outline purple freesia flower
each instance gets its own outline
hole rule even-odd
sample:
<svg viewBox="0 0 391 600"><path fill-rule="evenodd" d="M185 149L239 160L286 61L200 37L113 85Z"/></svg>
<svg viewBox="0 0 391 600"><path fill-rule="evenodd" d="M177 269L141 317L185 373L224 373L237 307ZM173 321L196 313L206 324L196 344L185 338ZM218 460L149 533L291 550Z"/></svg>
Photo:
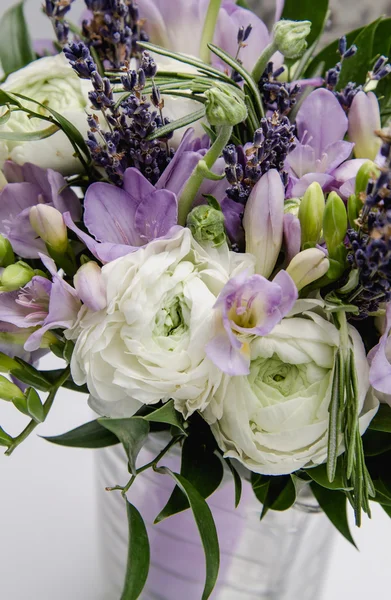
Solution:
<svg viewBox="0 0 391 600"><path fill-rule="evenodd" d="M343 140L348 128L348 120L344 111L331 91L324 89L317 89L310 94L303 103L298 112L296 120L298 136L298 141L294 150L290 152L286 160L286 166L290 175L289 197L301 197L312 182L317 181L325 189L330 188L335 180L334 172L340 165L350 157L354 144Z"/></svg>
<svg viewBox="0 0 391 600"><path fill-rule="evenodd" d="M38 258L40 253L46 253L45 243L38 237L31 226L29 218L30 208L40 203L50 204L62 213L69 211L74 219L79 219L81 214L81 207L80 202L75 193L67 187L66 182L62 175L50 169L46 170L29 163L20 166L9 161L5 163L3 171L8 183L0 192L0 233L9 239L15 253L24 258Z"/></svg>
<svg viewBox="0 0 391 600"><path fill-rule="evenodd" d="M249 343L254 336L264 336L270 333L273 329L292 308L298 296L298 291L291 277L284 271L280 271L272 282L260 275L250 275L245 271L230 280L224 287L217 300L215 307L217 313L215 337L206 345L206 352L208 356L221 370L230 375L249 375L250 359L250 347Z"/></svg>
<svg viewBox="0 0 391 600"><path fill-rule="evenodd" d="M371 350L368 356L370 363L369 380L374 389L384 395L383 399L391 406L391 338L390 334L391 330L391 303L389 303L387 307L386 320L386 327L378 345Z"/></svg>
<svg viewBox="0 0 391 600"><path fill-rule="evenodd" d="M19 290L0 294L0 321L21 329L40 327L31 333L24 345L26 351L31 352L39 349L42 337L49 330L59 328L67 329L73 325L79 311L81 304L76 292L62 277L57 271L54 261L46 256L39 255L52 276L53 282L41 276L36 276L24 287Z"/></svg>

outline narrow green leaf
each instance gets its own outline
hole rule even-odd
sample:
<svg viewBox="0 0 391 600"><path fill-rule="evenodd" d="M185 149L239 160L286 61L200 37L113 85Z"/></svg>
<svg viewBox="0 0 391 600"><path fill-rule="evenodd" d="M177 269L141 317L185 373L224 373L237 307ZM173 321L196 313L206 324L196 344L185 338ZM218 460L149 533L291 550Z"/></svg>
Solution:
<svg viewBox="0 0 391 600"><path fill-rule="evenodd" d="M364 454L367 456L377 456L391 450L391 434L386 432L369 429L364 433L363 440Z"/></svg>
<svg viewBox="0 0 391 600"><path fill-rule="evenodd" d="M0 139L12 141L36 141L48 138L54 134L60 129L57 125L53 124L46 128L30 132L20 132L4 131L0 131Z"/></svg>
<svg viewBox="0 0 391 600"><path fill-rule="evenodd" d="M146 138L147 141L153 140L157 138L163 138L171 133L176 130L191 124L201 119L205 116L205 107L203 106L202 108L181 118L171 122L164 126L155 130L151 135Z"/></svg>
<svg viewBox="0 0 391 600"><path fill-rule="evenodd" d="M380 404L379 409L375 416L372 420L369 426L369 429L384 432L391 433L391 407L386 404Z"/></svg>
<svg viewBox="0 0 391 600"><path fill-rule="evenodd" d="M147 421L140 417L132 417L130 418L121 419L99 418L98 422L117 436L123 445L129 460L129 469L132 474L136 476L136 459L147 438L150 429Z"/></svg>
<svg viewBox="0 0 391 600"><path fill-rule="evenodd" d="M31 365L21 359L16 357L15 360L19 363L19 367L11 370L11 374L19 380L27 385L38 389L42 391L49 391L52 385L52 384L41 372L36 369Z"/></svg>
<svg viewBox="0 0 391 600"><path fill-rule="evenodd" d="M199 440L197 436L192 435L185 439L182 450L181 475L196 488L198 492L204 499L212 495L219 486L223 478L223 464L219 457L214 453L213 448L203 443L203 439ZM189 508L189 503L187 498L177 485L173 491L166 505L157 517L155 521L157 523L173 515L183 511Z"/></svg>
<svg viewBox="0 0 391 600"><path fill-rule="evenodd" d="M124 588L121 596L121 600L137 600L142 592L148 576L150 561L150 549L147 531L143 520L138 510L131 504L127 500L127 511L129 535L128 552L127 564Z"/></svg>
<svg viewBox="0 0 391 600"><path fill-rule="evenodd" d="M22 107L21 103L10 93L5 91L5 90L0 89L0 106L5 106L9 104L14 105L12 106L17 106L20 108Z"/></svg>
<svg viewBox="0 0 391 600"><path fill-rule="evenodd" d="M344 537L352 544L356 547L355 543L350 532L347 514L347 498L344 492L336 490L329 490L313 481L310 485L315 497L318 502L320 507L333 524Z"/></svg>
<svg viewBox="0 0 391 600"><path fill-rule="evenodd" d="M2 126L6 124L9 120L11 116L12 112L11 109L8 109L0 118L0 125Z"/></svg>
<svg viewBox="0 0 391 600"><path fill-rule="evenodd" d="M263 506L261 519L265 516L268 510L285 511L293 505L296 499L296 490L291 476L267 476L256 474L252 474L251 480L254 493Z"/></svg>
<svg viewBox="0 0 391 600"><path fill-rule="evenodd" d="M306 469L306 473L311 477L311 479L323 487L333 490L339 490L352 489L350 488L346 488L343 478L343 467L342 460L338 460L334 480L330 482L327 475L327 468L325 464L319 465L318 467L310 468Z"/></svg>
<svg viewBox="0 0 391 600"><path fill-rule="evenodd" d="M390 518L391 518L391 506L383 505L383 504L381 505L383 509Z"/></svg>
<svg viewBox="0 0 391 600"><path fill-rule="evenodd" d="M194 516L200 535L204 549L206 562L206 578L205 585L201 600L207 600L210 596L215 586L218 575L220 560L219 543L216 528L210 508L197 490L182 475L174 473L167 468L158 468L158 472L165 474L170 475L186 496L193 512Z"/></svg>
<svg viewBox="0 0 391 600"><path fill-rule="evenodd" d="M63 357L65 361L69 364L70 364L73 352L75 345L73 341L69 340L67 340L64 347L63 353Z"/></svg>
<svg viewBox="0 0 391 600"><path fill-rule="evenodd" d="M171 400L162 407L143 417L147 422L164 423L175 426L179 429L184 433L186 433L183 424L183 419L179 412L175 411L174 402L175 401Z"/></svg>
<svg viewBox="0 0 391 600"><path fill-rule="evenodd" d="M374 57L373 52L373 48L376 31L382 19L382 17L366 26L359 34L353 42L357 47L357 51L355 55L347 60L343 60L340 78L338 84L338 89L342 89L351 81L361 84L365 83L368 72L373 65Z"/></svg>
<svg viewBox="0 0 391 600"><path fill-rule="evenodd" d="M329 421L328 444L327 469L327 473L330 483L334 480L336 470L339 445L339 437L340 433L339 429L340 413L340 406L343 401L343 390L341 390L341 375L342 363L340 351L338 351L335 358L331 396L331 399L329 407Z"/></svg>
<svg viewBox="0 0 391 600"><path fill-rule="evenodd" d="M8 447L12 444L13 440L14 439L10 436L0 427L0 446L3 446Z"/></svg>
<svg viewBox="0 0 391 600"><path fill-rule="evenodd" d="M267 476L254 473L251 473L251 482L252 488L258 500L263 504L264 504L269 486L270 482L270 476Z"/></svg>
<svg viewBox="0 0 391 600"><path fill-rule="evenodd" d="M23 414L27 416L30 416L27 406L27 400L25 396L23 397L18 396L13 398L12 397L12 402L17 409L18 410Z"/></svg>
<svg viewBox="0 0 391 600"><path fill-rule="evenodd" d="M300 0L300 3L295 0L285 0L284 9L282 15L282 19L298 21L308 20L311 21L311 29L310 33L306 39L309 48L317 39L322 33L328 9L329 1L327 0L305 0Z"/></svg>
<svg viewBox="0 0 391 600"><path fill-rule="evenodd" d="M101 448L111 446L119 443L119 440L117 436L99 423L98 420L93 420L61 435L55 436L43 437L43 439L55 444L68 447L87 448Z"/></svg>
<svg viewBox="0 0 391 600"><path fill-rule="evenodd" d="M248 10L250 10L250 7L247 1L246 3L246 0L236 0L236 4L239 6Z"/></svg>
<svg viewBox="0 0 391 600"><path fill-rule="evenodd" d="M33 50L32 43L26 23L23 10L24 0L8 9L4 14L0 22L0 59L1 65L5 73L8 74L20 69L35 60L36 56Z"/></svg>
<svg viewBox="0 0 391 600"><path fill-rule="evenodd" d="M30 387L26 393L27 407L30 416L38 423L42 423L45 419L44 409L39 395L34 388Z"/></svg>

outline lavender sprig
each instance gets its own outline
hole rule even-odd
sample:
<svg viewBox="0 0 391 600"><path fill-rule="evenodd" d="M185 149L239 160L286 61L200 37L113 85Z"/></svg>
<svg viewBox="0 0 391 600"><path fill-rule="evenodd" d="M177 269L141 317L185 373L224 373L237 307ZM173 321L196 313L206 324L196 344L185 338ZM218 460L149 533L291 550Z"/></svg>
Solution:
<svg viewBox="0 0 391 600"><path fill-rule="evenodd" d="M264 105L267 110L277 111L283 116L288 115L297 102L297 97L301 90L301 86L296 83L286 83L278 81L278 77L283 73L285 67L281 67L275 71L273 69L273 63L269 62L258 84L263 100Z"/></svg>
<svg viewBox="0 0 391 600"><path fill-rule="evenodd" d="M43 7L44 12L48 16L52 23L58 42L62 45L67 44L69 33L69 26L65 19L66 14L70 11L71 5L75 0L46 0Z"/></svg>

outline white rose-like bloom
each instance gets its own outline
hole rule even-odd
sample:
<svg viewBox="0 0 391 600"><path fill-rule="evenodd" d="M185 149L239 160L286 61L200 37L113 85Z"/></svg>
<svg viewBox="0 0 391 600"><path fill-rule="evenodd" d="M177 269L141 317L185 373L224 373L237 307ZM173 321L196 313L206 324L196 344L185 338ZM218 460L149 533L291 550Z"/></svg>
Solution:
<svg viewBox="0 0 391 600"><path fill-rule="evenodd" d="M301 468L314 466L325 461L327 457L328 429L332 379L335 353L339 345L339 333L335 326L318 313L312 310L284 319L276 326L271 334L253 341L251 350L252 358L249 376L227 378L218 391L206 415L211 423L217 417L212 429L218 444L227 457L236 458L251 471L267 475L279 475L291 473ZM355 359L359 386L360 432L364 432L378 409L378 402L369 386L369 371L364 347L358 332L352 327L348 328ZM303 307L307 301L300 300L298 306Z"/></svg>
<svg viewBox="0 0 391 600"><path fill-rule="evenodd" d="M71 362L72 375L77 385L87 383L90 393L90 405L97 413L112 417L130 416L140 408L140 403L152 404L173 398L177 409L186 417L196 410L205 409L211 397L221 383L222 374L206 356L205 347L213 332L213 307L219 293L230 277L245 269L253 269L254 261L252 256L229 252L227 245L206 251L193 240L190 229L179 228L171 238L154 240L145 247L105 265L101 271L107 297L107 308L98 312L83 308L78 323L73 331L68 331L67 337L77 340Z"/></svg>
<svg viewBox="0 0 391 600"><path fill-rule="evenodd" d="M44 57L11 74L0 88L6 91L22 94L54 109L66 118L86 137L88 127L86 119L86 111L89 105L88 92L91 88L90 81L80 80L62 53L55 56ZM74 157L74 150L66 135L61 130L46 139L26 142L1 140L0 159L3 163L8 157L20 165L29 162L43 168L50 168L66 175L80 172L82 168L80 161ZM48 128L50 123L37 118L29 119L25 112L12 112L11 118L0 127L1 131L24 132L30 132ZM45 110L38 105L21 100L22 103L35 112L44 114Z"/></svg>

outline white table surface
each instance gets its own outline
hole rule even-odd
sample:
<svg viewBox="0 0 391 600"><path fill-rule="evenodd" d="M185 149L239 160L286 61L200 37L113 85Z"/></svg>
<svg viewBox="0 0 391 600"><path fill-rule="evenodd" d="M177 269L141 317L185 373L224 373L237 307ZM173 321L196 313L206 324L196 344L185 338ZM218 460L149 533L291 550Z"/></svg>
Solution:
<svg viewBox="0 0 391 600"><path fill-rule="evenodd" d="M16 600L96 600L99 596L98 524L95 511L97 494L106 493L96 488L94 476L94 458L96 451L64 448L50 444L34 434L9 458L0 455L0 598ZM379 506L374 505L372 522L365 521L361 529L352 531L360 551L356 550L340 536L336 537L322 600L366 600L370 598L389 599L389 576L391 549L391 522ZM63 390L59 394L48 421L36 431L41 435L56 435L92 419L84 396ZM34 31L34 37L51 37L50 26L44 16L40 14L41 0L28 0L26 4L28 20ZM27 419L6 403L0 401L0 425L12 434L17 434L24 426ZM0 0L0 15L12 4L15 0ZM81 11L82 3L76 0L74 14Z"/></svg>

